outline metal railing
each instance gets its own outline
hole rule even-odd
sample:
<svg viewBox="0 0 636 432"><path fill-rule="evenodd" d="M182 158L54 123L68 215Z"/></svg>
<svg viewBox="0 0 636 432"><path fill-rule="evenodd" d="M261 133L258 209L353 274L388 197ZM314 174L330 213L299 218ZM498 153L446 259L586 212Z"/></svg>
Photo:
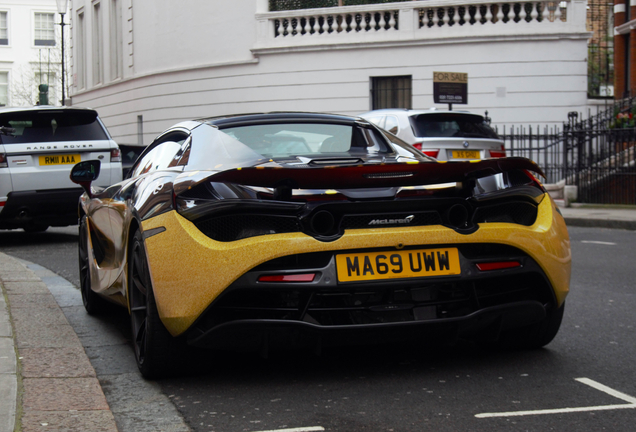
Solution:
<svg viewBox="0 0 636 432"><path fill-rule="evenodd" d="M564 180L566 185L576 185L578 192L578 201L587 203L610 204L636 204L636 108L634 99L620 100L609 109L579 122L576 113L570 113L569 121L560 128L516 127L504 128L500 135L505 142L508 156L524 156L535 161L542 169L546 175L546 183L557 183Z"/></svg>

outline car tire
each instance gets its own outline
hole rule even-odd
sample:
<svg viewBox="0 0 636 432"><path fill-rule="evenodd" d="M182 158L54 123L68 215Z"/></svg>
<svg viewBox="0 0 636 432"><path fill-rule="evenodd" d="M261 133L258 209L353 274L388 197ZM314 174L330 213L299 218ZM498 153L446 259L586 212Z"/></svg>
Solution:
<svg viewBox="0 0 636 432"><path fill-rule="evenodd" d="M181 356L185 347L183 340L172 336L165 327L160 319L155 301L142 234L138 229L132 239L128 261L128 290L129 296L132 337L137 365L143 377L149 379L154 379L177 374L180 370Z"/></svg>
<svg viewBox="0 0 636 432"><path fill-rule="evenodd" d="M83 303L86 310L90 315L98 315L104 313L110 308L110 304L91 289L91 283L89 261L89 246L88 248L89 237L87 217L83 216L81 219L79 229L79 245L78 250L79 262L80 290Z"/></svg>
<svg viewBox="0 0 636 432"><path fill-rule="evenodd" d="M23 230L28 233L38 233L45 232L49 227L50 226L36 225L31 225L29 226L23 227Z"/></svg>
<svg viewBox="0 0 636 432"><path fill-rule="evenodd" d="M522 349L536 349L541 348L550 343L554 338L558 332L561 325L564 313L565 303L558 308L554 308L546 311L546 317L540 322L527 326L504 332L499 338L500 344L507 348Z"/></svg>

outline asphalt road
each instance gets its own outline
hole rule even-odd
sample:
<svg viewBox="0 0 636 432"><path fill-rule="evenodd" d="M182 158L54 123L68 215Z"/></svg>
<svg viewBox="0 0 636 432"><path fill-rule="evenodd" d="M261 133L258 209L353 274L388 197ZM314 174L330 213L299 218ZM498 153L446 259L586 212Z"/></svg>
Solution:
<svg viewBox="0 0 636 432"><path fill-rule="evenodd" d="M201 351L186 375L147 384L137 374L127 338L127 322L123 313L88 322L80 309L66 315L86 347L112 408L126 404L128 411L113 409L121 431L150 430L142 411L183 417L193 431L264 431L286 429L297 431L439 431L546 430L633 431L636 418L636 380L634 332L636 325L635 247L636 231L572 227L570 231L573 256L572 282L561 332L547 348L535 351L492 351L465 342L450 347L401 345L327 351L318 356L308 353L278 353L266 359L244 355L221 356ZM41 265L77 284L76 226L35 235L0 231L0 251ZM161 398L155 410L138 401ZM148 394L139 394L142 386Z"/></svg>

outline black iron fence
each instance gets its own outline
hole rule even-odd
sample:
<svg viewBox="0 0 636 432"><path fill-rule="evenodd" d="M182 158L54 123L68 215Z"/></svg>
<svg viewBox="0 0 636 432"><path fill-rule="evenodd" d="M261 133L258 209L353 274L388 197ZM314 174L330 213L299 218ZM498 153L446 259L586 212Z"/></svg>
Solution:
<svg viewBox="0 0 636 432"><path fill-rule="evenodd" d="M527 157L535 161L542 169L546 175L545 183L560 183L577 186L579 202L605 204L627 204L636 205L636 109L634 98L617 102L613 107L579 122L577 114L572 112L568 122L557 128L522 126L514 126L498 131L506 143L507 155Z"/></svg>

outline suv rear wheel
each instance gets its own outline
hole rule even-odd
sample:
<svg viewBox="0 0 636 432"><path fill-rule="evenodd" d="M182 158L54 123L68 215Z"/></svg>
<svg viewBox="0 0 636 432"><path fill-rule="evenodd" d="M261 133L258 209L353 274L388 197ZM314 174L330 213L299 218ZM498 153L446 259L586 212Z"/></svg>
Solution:
<svg viewBox="0 0 636 432"><path fill-rule="evenodd" d="M31 225L33 226L28 226L23 228L24 231L28 233L38 233L45 232L49 227L50 226L45 226Z"/></svg>

